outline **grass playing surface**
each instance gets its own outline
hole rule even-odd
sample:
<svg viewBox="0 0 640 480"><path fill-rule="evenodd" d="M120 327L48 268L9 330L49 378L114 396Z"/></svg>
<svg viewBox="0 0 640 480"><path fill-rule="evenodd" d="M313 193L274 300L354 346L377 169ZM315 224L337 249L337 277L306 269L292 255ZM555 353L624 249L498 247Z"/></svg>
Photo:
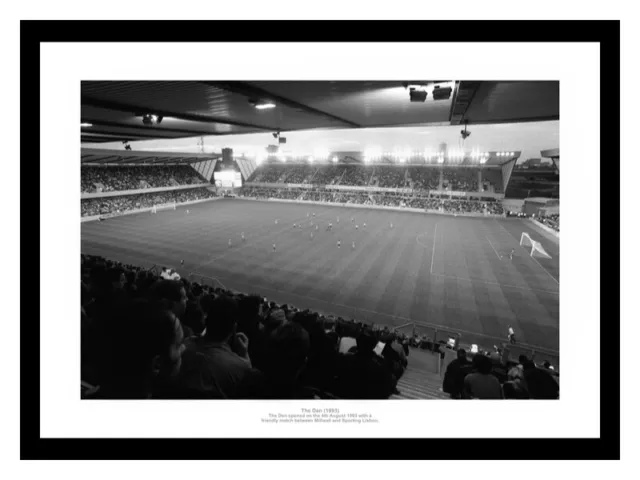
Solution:
<svg viewBox="0 0 640 480"><path fill-rule="evenodd" d="M399 326L412 321L436 324L462 333L463 343L478 343L486 347L506 341L507 325L513 325L518 342L555 350L559 348L559 242L527 220L458 217L330 206L225 199L181 207L156 214L142 213L82 224L82 252L147 267L153 264L175 268L184 277L194 272L214 278L225 287L249 293L259 293L278 302L392 326ZM522 231L541 243L552 259L533 259L519 244ZM512 248L516 250L512 262L508 256ZM324 231L330 221L334 231Z"/></svg>

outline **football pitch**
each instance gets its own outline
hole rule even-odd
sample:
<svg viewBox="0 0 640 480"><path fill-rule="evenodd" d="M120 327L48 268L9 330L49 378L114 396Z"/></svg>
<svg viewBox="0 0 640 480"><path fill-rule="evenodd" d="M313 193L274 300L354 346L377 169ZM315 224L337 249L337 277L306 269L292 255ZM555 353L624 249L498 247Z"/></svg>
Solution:
<svg viewBox="0 0 640 480"><path fill-rule="evenodd" d="M428 323L462 333L462 343L477 343L486 347L506 341L508 324L513 326L518 342L551 350L559 350L559 242L528 220L460 217L356 208L234 199L223 199L185 206L155 214L143 213L112 218L102 222L83 223L81 229L81 252L146 267L155 265L175 268L184 278L193 273L212 278L211 282L238 291L261 294L277 302L391 326L405 325L410 322ZM522 231L541 243L552 259L533 258L519 244ZM331 231L325 231L329 221L334 225ZM513 261L508 257L514 248Z"/></svg>

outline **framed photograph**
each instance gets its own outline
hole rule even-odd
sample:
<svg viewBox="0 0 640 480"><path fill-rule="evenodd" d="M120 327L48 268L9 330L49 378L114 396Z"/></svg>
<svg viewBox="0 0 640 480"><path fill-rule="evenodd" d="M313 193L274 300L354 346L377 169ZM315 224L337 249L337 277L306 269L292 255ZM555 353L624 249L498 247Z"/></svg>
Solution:
<svg viewBox="0 0 640 480"><path fill-rule="evenodd" d="M606 198L619 198L620 23L616 21L499 22L355 21L191 22L27 21L21 22L21 110L22 236L39 243L20 255L24 271L58 273L48 281L22 277L32 293L21 297L21 455L23 459L293 459L364 460L615 459L620 457L619 366L619 263L618 204L607 203L606 235L600 220ZM25 321L39 298L40 322ZM560 148L567 159L560 183Z"/></svg>

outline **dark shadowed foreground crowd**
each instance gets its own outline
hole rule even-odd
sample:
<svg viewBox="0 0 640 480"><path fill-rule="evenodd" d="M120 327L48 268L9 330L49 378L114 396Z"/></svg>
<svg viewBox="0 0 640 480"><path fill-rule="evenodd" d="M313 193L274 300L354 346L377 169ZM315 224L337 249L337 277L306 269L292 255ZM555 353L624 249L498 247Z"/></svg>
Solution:
<svg viewBox="0 0 640 480"><path fill-rule="evenodd" d="M103 399L385 399L397 392L397 383L407 368L411 347L428 349L444 355L445 344L422 337L412 337L381 327L274 303L258 295L247 295L188 281L163 279L155 272L93 256L81 255L81 361L84 398ZM454 398L557 398L557 383L547 371L522 358L519 365L496 362L488 352L477 353L470 364L463 349L448 369L443 388Z"/></svg>

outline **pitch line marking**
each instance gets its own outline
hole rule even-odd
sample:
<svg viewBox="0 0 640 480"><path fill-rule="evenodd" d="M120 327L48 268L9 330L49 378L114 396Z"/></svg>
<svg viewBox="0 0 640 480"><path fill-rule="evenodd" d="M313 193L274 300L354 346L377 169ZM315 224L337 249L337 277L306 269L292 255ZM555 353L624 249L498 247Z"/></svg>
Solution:
<svg viewBox="0 0 640 480"><path fill-rule="evenodd" d="M530 254L530 257L546 272L559 286L559 281L541 264L532 256Z"/></svg>
<svg viewBox="0 0 640 480"><path fill-rule="evenodd" d="M328 305L333 305L347 309L352 310L357 314L357 311L369 313L395 319L399 319L404 321L420 323L421 322L399 315L394 315L358 307L351 306L335 302L331 302L326 300L308 295L303 295L272 287L252 283L257 289L270 291L316 301ZM428 326L448 331L457 332L469 335L473 335L499 341L504 343L504 338L466 330L455 327L436 324L431 324ZM553 354L557 355L559 353L557 350L541 347L537 347L529 344L518 342L517 346L531 349L535 349L543 353ZM339 316L344 316L336 313L322 312L326 315L331 314ZM235 282L238 283L248 285L246 282ZM320 311L324 309L316 309Z"/></svg>
<svg viewBox="0 0 640 480"><path fill-rule="evenodd" d="M496 256L500 259L502 258L498 253L492 243L488 237L487 235L486 238L491 246L493 250L496 254Z"/></svg>
<svg viewBox="0 0 640 480"><path fill-rule="evenodd" d="M430 270L430 274L432 274L433 270L433 266L435 254L436 236L437 232L437 228L438 222L436 222L434 229L433 247L432 252L432 256Z"/></svg>
<svg viewBox="0 0 640 480"><path fill-rule="evenodd" d="M541 264L534 257L529 254L530 258L534 260L545 272L548 275L559 285L559 281ZM511 237L511 238L515 238L511 235L511 233L507 231L505 227L496 219L497 222L504 231L508 233ZM518 244L520 248L526 251L526 249Z"/></svg>
<svg viewBox="0 0 640 480"><path fill-rule="evenodd" d="M435 274L431 273L432 276L447 278L465 281L472 282L488 284L508 288L513 288L527 291L536 292L549 293L547 294L559 295L559 292L537 289L506 284L477 279L469 279L465 278L441 274Z"/></svg>

